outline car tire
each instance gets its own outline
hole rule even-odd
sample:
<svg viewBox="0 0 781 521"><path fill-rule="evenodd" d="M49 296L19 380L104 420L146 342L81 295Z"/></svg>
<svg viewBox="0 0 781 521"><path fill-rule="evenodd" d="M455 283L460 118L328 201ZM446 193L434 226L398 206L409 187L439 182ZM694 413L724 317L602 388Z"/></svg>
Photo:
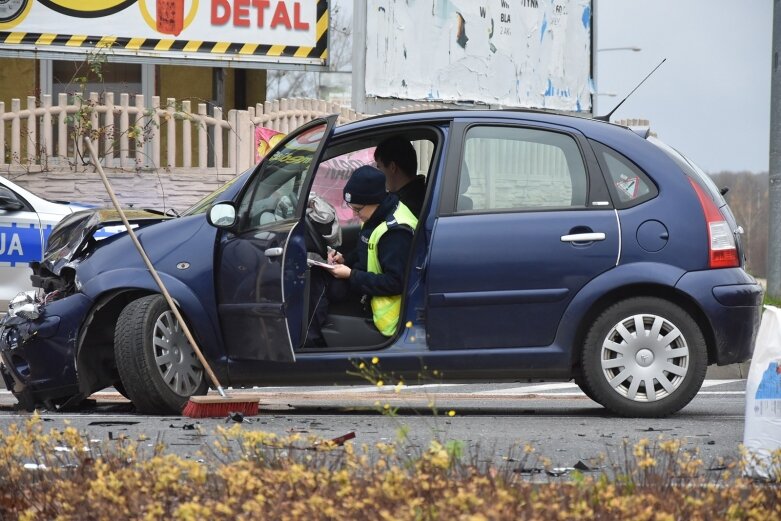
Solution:
<svg viewBox="0 0 781 521"><path fill-rule="evenodd" d="M128 304L120 314L115 330L115 358L122 385L139 414L180 414L190 396L205 394L208 388L207 377L192 347L183 333L175 316L162 295L151 295L136 300Z"/></svg>
<svg viewBox="0 0 781 521"><path fill-rule="evenodd" d="M585 386L591 390L595 400L614 413L628 417L664 417L676 412L688 404L699 391L707 371L707 350L702 332L691 316L679 306L663 299L651 297L638 297L619 302L606 309L597 319L589 331L583 348L581 364Z"/></svg>
<svg viewBox="0 0 781 521"><path fill-rule="evenodd" d="M122 380L118 380L113 383L113 385L114 389L122 396L127 399L130 400L130 398L124 386L121 381Z"/></svg>
<svg viewBox="0 0 781 521"><path fill-rule="evenodd" d="M595 402L599 403L590 387L588 385L583 375L583 371L581 367L575 367L573 370L573 379L575 383L588 398Z"/></svg>

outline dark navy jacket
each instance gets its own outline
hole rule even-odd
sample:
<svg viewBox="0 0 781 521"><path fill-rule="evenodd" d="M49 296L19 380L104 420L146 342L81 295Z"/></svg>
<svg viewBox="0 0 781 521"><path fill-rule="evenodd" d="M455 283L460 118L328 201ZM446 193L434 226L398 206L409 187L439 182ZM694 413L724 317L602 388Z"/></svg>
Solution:
<svg viewBox="0 0 781 521"><path fill-rule="evenodd" d="M426 192L426 178L422 175L418 175L414 178L395 193L399 198L412 212L419 219Z"/></svg>
<svg viewBox="0 0 781 521"><path fill-rule="evenodd" d="M356 249L346 257L345 262L352 270L349 279L351 290L359 294L373 296L383 296L398 295L403 293L403 283L414 231L403 225L398 225L390 228L380 239L378 246L378 257L383 274L375 274L367 272L368 247L369 238L376 227L393 214L399 202L398 196L389 193L369 220L362 227Z"/></svg>

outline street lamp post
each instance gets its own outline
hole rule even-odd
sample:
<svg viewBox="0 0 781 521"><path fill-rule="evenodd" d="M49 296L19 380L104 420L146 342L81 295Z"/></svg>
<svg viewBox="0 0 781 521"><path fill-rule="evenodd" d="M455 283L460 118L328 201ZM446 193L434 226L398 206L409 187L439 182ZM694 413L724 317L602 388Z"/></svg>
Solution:
<svg viewBox="0 0 781 521"><path fill-rule="evenodd" d="M601 48L597 50L597 52L620 51L625 51L640 52L642 49L639 47L629 46L625 46L627 47L619 47Z"/></svg>

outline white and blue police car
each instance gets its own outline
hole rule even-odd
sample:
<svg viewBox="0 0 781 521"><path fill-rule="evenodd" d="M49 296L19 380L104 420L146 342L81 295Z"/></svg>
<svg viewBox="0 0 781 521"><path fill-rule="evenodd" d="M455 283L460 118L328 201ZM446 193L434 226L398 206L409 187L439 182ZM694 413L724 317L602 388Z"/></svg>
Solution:
<svg viewBox="0 0 781 521"><path fill-rule="evenodd" d="M52 229L62 218L74 212L88 208L84 205L50 201L37 196L3 177L0 177L0 313L4 313L7 309L9 301L20 292L32 290L29 262L41 260L46 240Z"/></svg>

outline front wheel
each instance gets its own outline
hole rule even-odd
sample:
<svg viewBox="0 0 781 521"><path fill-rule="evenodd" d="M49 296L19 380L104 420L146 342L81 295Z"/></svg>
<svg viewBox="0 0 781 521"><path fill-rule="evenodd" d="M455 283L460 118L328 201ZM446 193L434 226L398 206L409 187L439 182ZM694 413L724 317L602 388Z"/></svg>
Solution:
<svg viewBox="0 0 781 521"><path fill-rule="evenodd" d="M179 414L190 396L205 394L208 388L208 383L202 366L175 316L162 295L152 295L135 300L127 305L120 314L115 330L115 358L122 386L140 414Z"/></svg>
<svg viewBox="0 0 781 521"><path fill-rule="evenodd" d="M707 351L703 335L697 324L684 309L668 301L651 297L639 297L618 302L604 311L589 330L582 353L583 378L597 401L616 414L629 417L664 417L676 412L688 404L698 392L705 377L707 366Z"/></svg>

